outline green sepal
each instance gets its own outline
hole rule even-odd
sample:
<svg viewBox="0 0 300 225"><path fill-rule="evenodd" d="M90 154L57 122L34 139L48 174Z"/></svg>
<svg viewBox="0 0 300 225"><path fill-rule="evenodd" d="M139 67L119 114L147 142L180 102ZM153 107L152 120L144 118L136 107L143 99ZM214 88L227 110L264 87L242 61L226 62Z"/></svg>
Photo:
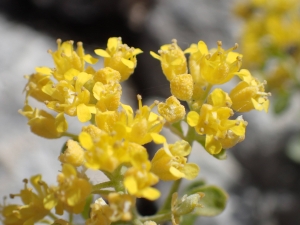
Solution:
<svg viewBox="0 0 300 225"><path fill-rule="evenodd" d="M225 160L227 157L226 150L224 149L222 149L220 153L213 155L214 157L220 160Z"/></svg>
<svg viewBox="0 0 300 225"><path fill-rule="evenodd" d="M60 152L61 152L62 155L66 150L67 148L67 140L62 147Z"/></svg>
<svg viewBox="0 0 300 225"><path fill-rule="evenodd" d="M193 213L194 214L200 216L209 216L207 217L215 216L219 214L225 209L228 197L228 194L222 189L216 186L211 185L209 186L201 186L197 188L194 188L187 193L185 194L190 195L194 193L201 192L205 194L205 195L200 201L201 207L196 207Z"/></svg>
<svg viewBox="0 0 300 225"><path fill-rule="evenodd" d="M90 206L92 203L93 199L93 195L89 195L86 199L85 205L83 211L82 210L81 215L86 221L90 216Z"/></svg>
<svg viewBox="0 0 300 225"><path fill-rule="evenodd" d="M181 120L179 121L171 124L172 128L173 126L182 136L183 134L183 132L181 124Z"/></svg>

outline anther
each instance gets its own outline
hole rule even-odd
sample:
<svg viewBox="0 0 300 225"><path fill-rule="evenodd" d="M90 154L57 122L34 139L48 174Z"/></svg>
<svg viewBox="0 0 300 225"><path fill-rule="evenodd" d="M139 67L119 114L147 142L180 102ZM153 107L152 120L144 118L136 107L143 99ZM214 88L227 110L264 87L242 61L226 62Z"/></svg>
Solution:
<svg viewBox="0 0 300 225"><path fill-rule="evenodd" d="M46 100L43 102L47 105L50 103L48 102L50 101Z"/></svg>
<svg viewBox="0 0 300 225"><path fill-rule="evenodd" d="M238 48L238 43L235 43L233 49L233 50Z"/></svg>
<svg viewBox="0 0 300 225"><path fill-rule="evenodd" d="M62 41L61 39L57 39L56 42L59 46L60 45Z"/></svg>
<svg viewBox="0 0 300 225"><path fill-rule="evenodd" d="M83 43L79 41L78 43L77 41L77 45L78 47L82 47L83 45Z"/></svg>
<svg viewBox="0 0 300 225"><path fill-rule="evenodd" d="M74 44L74 41L73 40L69 40L68 43L72 45Z"/></svg>
<svg viewBox="0 0 300 225"><path fill-rule="evenodd" d="M12 200L15 196L14 194L9 194L9 196Z"/></svg>
<svg viewBox="0 0 300 225"><path fill-rule="evenodd" d="M142 96L138 94L137 97L137 98L139 101L142 100Z"/></svg>
<svg viewBox="0 0 300 225"><path fill-rule="evenodd" d="M217 44L220 48L222 45L222 41L217 41Z"/></svg>
<svg viewBox="0 0 300 225"><path fill-rule="evenodd" d="M26 184L28 183L28 179L26 178L25 177L22 181Z"/></svg>

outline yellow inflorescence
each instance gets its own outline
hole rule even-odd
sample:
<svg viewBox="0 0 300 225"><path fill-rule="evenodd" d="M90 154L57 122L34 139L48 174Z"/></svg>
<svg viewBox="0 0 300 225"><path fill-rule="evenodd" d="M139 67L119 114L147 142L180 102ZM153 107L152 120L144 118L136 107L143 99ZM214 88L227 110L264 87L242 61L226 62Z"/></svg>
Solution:
<svg viewBox="0 0 300 225"><path fill-rule="evenodd" d="M119 37L109 38L106 50L96 48L95 53L104 57L104 68L97 70L90 65L86 67L85 63L94 64L99 60L85 53L82 42L77 43L77 50L74 49L72 41L58 41L58 50L49 52L53 59L55 68L38 67L33 75L27 76L25 104L20 113L27 118L32 132L45 138L59 138L65 136L70 138L66 143L58 159L62 164L62 168L57 177L57 185L49 187L38 174L30 179L34 189L27 188L27 180L23 191L11 197L20 196L24 205L4 205L0 208L4 225L24 224L31 225L49 215L52 220L44 222L60 225L72 224L72 214L85 214L86 225L108 225L112 223L126 223L131 221L135 224L154 225L161 221L172 220L173 224L179 224L181 216L191 213L196 208L201 206L199 202L204 195L197 192L178 200L175 188L168 198L163 213L156 216L143 218L136 211L136 198L158 199L162 193L154 187L160 180L178 182L183 178L193 181L201 170L197 164L189 162L188 157L192 150L192 144L195 139L201 143L210 154L217 155L225 149L230 148L245 139L247 122L240 116L233 120L234 111L245 112L254 109L267 111L269 104L263 83L252 77L248 70L240 70L242 56L234 51L238 45L224 51L221 41L217 43L217 48L210 51L202 40L183 51L174 39L171 44L163 45L157 53L151 52L152 56L160 61L163 72L169 81L172 94L165 102L154 101L150 106L143 105L141 95L137 96L138 107L135 111L131 106L121 102L122 90L121 82L129 78L137 64L136 55L143 51L124 45ZM86 173L86 169L99 170L108 177L108 181L92 184ZM229 82L235 75L242 80L229 94L218 87L211 92L213 86ZM76 117L83 124L80 134L70 134L67 120L70 116ZM168 143L167 138L161 132L164 126L169 128L182 139L172 144ZM55 115L39 109L33 109L28 101L30 97L44 103ZM151 160L145 145L151 142L160 146ZM180 123L184 121L189 125L188 131L185 135ZM69 222L59 217L66 211L71 215ZM95 195L101 195L95 202L91 197ZM190 58L186 60L185 53L190 53ZM157 105L158 113L152 111ZM185 100L187 104L179 102Z"/></svg>

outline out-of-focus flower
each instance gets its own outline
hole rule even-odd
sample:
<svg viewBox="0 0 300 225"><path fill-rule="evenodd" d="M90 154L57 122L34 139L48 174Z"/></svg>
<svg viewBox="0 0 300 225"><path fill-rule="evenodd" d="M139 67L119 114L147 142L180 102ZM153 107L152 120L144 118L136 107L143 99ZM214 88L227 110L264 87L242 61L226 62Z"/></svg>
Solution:
<svg viewBox="0 0 300 225"><path fill-rule="evenodd" d="M111 215L111 210L110 208L102 198L100 198L96 200L94 204L91 205L91 209L90 218L86 220L86 221L85 225L110 225L111 223L110 219L109 219Z"/></svg>
<svg viewBox="0 0 300 225"><path fill-rule="evenodd" d="M119 221L130 221L132 218L132 213L133 207L135 203L133 196L127 194L111 193L108 196L109 208L110 206L111 211L110 220L114 222Z"/></svg>
<svg viewBox="0 0 300 225"><path fill-rule="evenodd" d="M40 221L48 214L50 213L50 209L46 208L43 202L45 201L46 195L49 191L48 185L42 181L40 175L37 175L30 178L30 181L34 188L34 190L28 187L28 180L24 178L24 189L18 194L10 194L11 198L20 197L24 205L5 205L0 207L0 211L3 217L2 222L5 225L11 225L26 224L30 225Z"/></svg>

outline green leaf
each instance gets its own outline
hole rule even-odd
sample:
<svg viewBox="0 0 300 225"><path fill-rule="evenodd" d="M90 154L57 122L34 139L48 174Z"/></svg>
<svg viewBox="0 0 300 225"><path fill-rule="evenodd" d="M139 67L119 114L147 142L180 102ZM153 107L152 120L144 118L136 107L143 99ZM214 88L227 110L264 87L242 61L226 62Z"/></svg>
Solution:
<svg viewBox="0 0 300 225"><path fill-rule="evenodd" d="M220 160L225 160L227 157L226 150L224 149L222 149L220 153L213 155L214 157Z"/></svg>
<svg viewBox="0 0 300 225"><path fill-rule="evenodd" d="M198 218L198 216L194 214L188 214L183 216L180 224L188 225L192 225L197 224L195 223L197 218Z"/></svg>
<svg viewBox="0 0 300 225"><path fill-rule="evenodd" d="M92 203L93 199L93 195L89 195L86 199L85 205L83 211L81 213L82 217L86 220L90 217L90 206Z"/></svg>
<svg viewBox="0 0 300 225"><path fill-rule="evenodd" d="M194 180L193 182L189 183L189 185L188 186L184 188L184 193L196 193L194 192L193 191L193 190L200 187L205 185L205 181L201 179L202 180L198 179L200 180Z"/></svg>
<svg viewBox="0 0 300 225"><path fill-rule="evenodd" d="M193 214L200 216L215 216L219 214L225 209L228 197L228 194L222 189L216 186L210 185L212 186L201 186L197 188L192 189L189 193L185 193L189 195L194 193L201 192L205 194L205 195L200 201L200 205L201 203L202 207L198 207L194 210Z"/></svg>
<svg viewBox="0 0 300 225"><path fill-rule="evenodd" d="M274 100L275 100L274 107L274 112L277 114L279 114L286 110L289 106L290 105L290 101L291 93L286 91L280 91L277 96Z"/></svg>
<svg viewBox="0 0 300 225"><path fill-rule="evenodd" d="M287 144L287 146L286 153L288 157L292 160L297 163L300 163L300 136L299 134L295 134L297 135L292 136L289 140Z"/></svg>

